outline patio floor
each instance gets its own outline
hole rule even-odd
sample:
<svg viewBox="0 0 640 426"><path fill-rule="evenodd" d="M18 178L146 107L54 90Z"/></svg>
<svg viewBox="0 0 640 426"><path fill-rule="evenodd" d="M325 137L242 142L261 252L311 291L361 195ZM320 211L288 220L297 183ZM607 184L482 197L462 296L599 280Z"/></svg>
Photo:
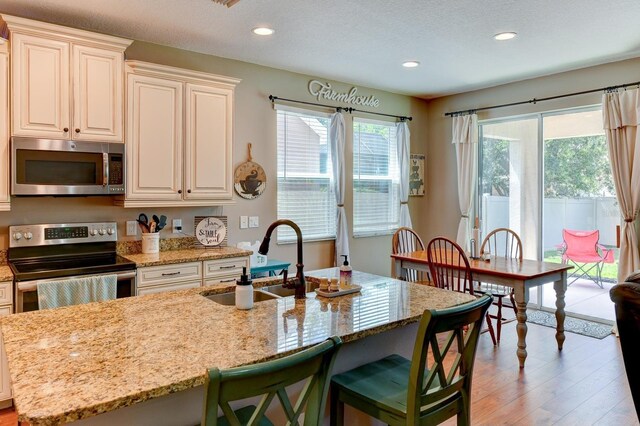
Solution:
<svg viewBox="0 0 640 426"><path fill-rule="evenodd" d="M609 296L609 291L615 283L603 283L603 290L592 281L585 279L578 279L568 287L565 296L565 301L566 305L565 310L568 313L574 313L591 317L598 318L609 321L615 321L615 316L614 305ZM543 307L555 308L555 293L552 283L544 285L543 298ZM536 301L532 294L530 298L531 303Z"/></svg>

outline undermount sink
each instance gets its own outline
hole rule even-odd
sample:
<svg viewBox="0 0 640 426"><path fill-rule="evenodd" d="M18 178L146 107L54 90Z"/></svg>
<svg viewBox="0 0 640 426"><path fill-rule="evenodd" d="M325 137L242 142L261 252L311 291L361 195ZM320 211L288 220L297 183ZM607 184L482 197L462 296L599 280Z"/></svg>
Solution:
<svg viewBox="0 0 640 426"><path fill-rule="evenodd" d="M286 297L291 296L295 294L295 289L291 288L286 288L281 284L272 285L263 287L262 286L261 290L281 297ZM306 293L312 292L319 287L319 282L313 281L305 281Z"/></svg>
<svg viewBox="0 0 640 426"><path fill-rule="evenodd" d="M235 292L230 292L226 293L223 293L204 296L214 302L222 305L231 306L235 305ZM265 291L253 290L253 301L258 302L280 298L275 294L264 292Z"/></svg>

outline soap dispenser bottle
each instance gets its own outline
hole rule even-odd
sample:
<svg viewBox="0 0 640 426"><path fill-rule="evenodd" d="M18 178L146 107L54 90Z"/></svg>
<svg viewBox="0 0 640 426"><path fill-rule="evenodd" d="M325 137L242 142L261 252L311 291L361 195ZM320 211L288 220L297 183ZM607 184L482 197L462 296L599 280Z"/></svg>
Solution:
<svg viewBox="0 0 640 426"><path fill-rule="evenodd" d="M340 255L345 258L343 264L340 268L340 288L346 287L351 285L352 272L352 268L349 264L347 255Z"/></svg>
<svg viewBox="0 0 640 426"><path fill-rule="evenodd" d="M243 267L243 271L240 280L236 280L235 300L235 304L237 309L247 310L253 308L253 287L252 282L246 273L246 267Z"/></svg>

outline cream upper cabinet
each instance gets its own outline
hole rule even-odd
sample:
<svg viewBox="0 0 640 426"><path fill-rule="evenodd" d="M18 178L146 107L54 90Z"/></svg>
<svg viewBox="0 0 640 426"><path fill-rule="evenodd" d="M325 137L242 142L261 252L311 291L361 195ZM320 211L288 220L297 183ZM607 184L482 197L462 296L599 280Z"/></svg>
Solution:
<svg viewBox="0 0 640 426"><path fill-rule="evenodd" d="M73 136L83 140L112 141L123 141L123 54L119 52L78 45L73 45L73 83L74 102L73 114L74 132Z"/></svg>
<svg viewBox="0 0 640 426"><path fill-rule="evenodd" d="M137 200L159 200L178 201L182 200L182 147L183 87L182 83L152 76L128 74L127 81L127 143L126 192L128 197Z"/></svg>
<svg viewBox="0 0 640 426"><path fill-rule="evenodd" d="M10 179L9 154L9 121L8 109L9 101L8 78L8 58L7 45L5 44L0 46L0 211L6 211L10 210L10 200L9 183Z"/></svg>
<svg viewBox="0 0 640 426"><path fill-rule="evenodd" d="M127 101L126 139L127 153L127 194L117 200L116 204L128 207L176 206L200 206L230 204L232 200L233 99L235 86L240 80L225 77L137 61L126 61Z"/></svg>
<svg viewBox="0 0 640 426"><path fill-rule="evenodd" d="M185 199L231 198L232 192L231 148L233 142L231 138L233 99L233 90L229 89L190 84L186 84L186 101L185 144L185 164L191 165L185 171L185 184L186 190Z"/></svg>
<svg viewBox="0 0 640 426"><path fill-rule="evenodd" d="M24 34L13 34L11 41L12 51L12 112L13 120L12 127L14 135L59 138L69 137L70 116L69 59L70 55L68 43Z"/></svg>
<svg viewBox="0 0 640 426"><path fill-rule="evenodd" d="M9 31L11 50L12 126L11 135L45 138L119 142L123 142L123 63L124 51L131 41L125 39L10 16L2 15Z"/></svg>

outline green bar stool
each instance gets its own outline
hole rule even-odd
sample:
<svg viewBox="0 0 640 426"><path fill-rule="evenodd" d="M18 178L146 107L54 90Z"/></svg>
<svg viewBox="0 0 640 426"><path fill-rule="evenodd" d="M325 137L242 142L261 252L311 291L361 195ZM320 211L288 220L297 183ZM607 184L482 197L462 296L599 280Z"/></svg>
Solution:
<svg viewBox="0 0 640 426"><path fill-rule="evenodd" d="M456 415L458 425L470 425L470 402L472 374L479 334L487 311L493 299L487 294L478 299L456 307L443 310L426 310L422 315L411 361L395 354L335 376L331 379L331 425L344 425L344 407L345 403L390 425L429 425L438 424ZM452 346L458 352L451 367L446 370L443 360ZM428 367L426 358L431 347L434 363ZM438 339L440 333L448 333L446 340Z"/></svg>
<svg viewBox="0 0 640 426"><path fill-rule="evenodd" d="M205 387L204 407L201 426L238 426L242 425L261 426L273 424L264 414L276 394L290 424L297 425L300 415L304 412L304 426L311 426L321 424L324 415L330 375L337 352L342 343L340 337L333 337L315 346L282 358L257 364L221 370L215 368L209 369ZM233 411L228 402L256 396L263 396L257 407L252 405ZM306 383L296 402L294 407L286 392L286 387L306 379ZM225 415L218 417L218 405Z"/></svg>

